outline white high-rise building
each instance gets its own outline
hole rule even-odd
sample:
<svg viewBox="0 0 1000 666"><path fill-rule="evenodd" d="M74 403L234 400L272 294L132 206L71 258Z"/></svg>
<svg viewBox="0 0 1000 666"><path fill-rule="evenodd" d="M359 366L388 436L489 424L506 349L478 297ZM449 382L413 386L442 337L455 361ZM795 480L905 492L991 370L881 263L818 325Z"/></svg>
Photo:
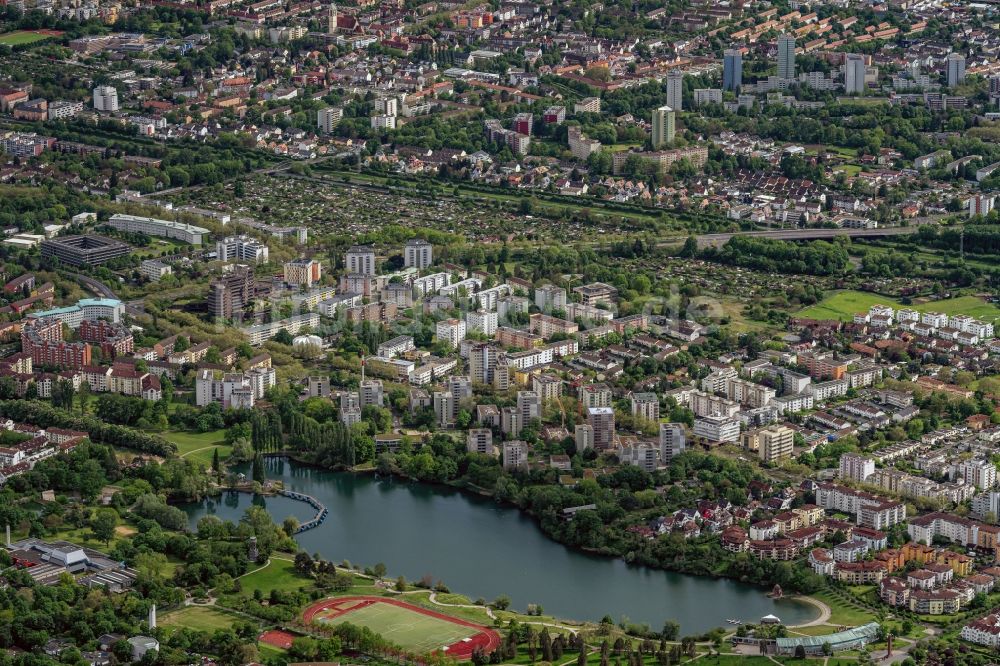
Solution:
<svg viewBox="0 0 1000 666"><path fill-rule="evenodd" d="M677 423L660 423L660 460L665 463L682 453L686 447L686 439L683 424Z"/></svg>
<svg viewBox="0 0 1000 666"><path fill-rule="evenodd" d="M587 409L587 424L592 428L593 442L594 448L599 451L604 451L609 449L613 446L615 429L615 417L613 408L603 407L596 407Z"/></svg>
<svg viewBox="0 0 1000 666"><path fill-rule="evenodd" d="M465 338L467 329L465 321L457 319L447 319L437 323L436 328L437 341L446 343L452 349L456 349Z"/></svg>
<svg viewBox="0 0 1000 666"><path fill-rule="evenodd" d="M374 249L369 246L353 246L347 251L345 260L347 273L372 276L376 276L376 257Z"/></svg>
<svg viewBox="0 0 1000 666"><path fill-rule="evenodd" d="M246 235L224 237L216 242L216 249L217 259L223 261L241 261L259 263L267 263L269 255L269 249L266 245Z"/></svg>
<svg viewBox="0 0 1000 666"><path fill-rule="evenodd" d="M320 131L324 133L329 134L333 132L335 127L340 123L343 117L343 110L336 107L328 107L317 111L317 126Z"/></svg>
<svg viewBox="0 0 1000 666"><path fill-rule="evenodd" d="M678 70L673 70L668 73L666 80L667 101L665 104L677 112L682 111L683 87L684 73Z"/></svg>
<svg viewBox="0 0 1000 666"><path fill-rule="evenodd" d="M668 106L664 106L653 110L651 122L652 129L651 136L652 149L657 150L667 144L672 143L675 137L675 110Z"/></svg>
<svg viewBox="0 0 1000 666"><path fill-rule="evenodd" d="M93 89L93 106L96 111L105 112L117 112L119 109L119 100L117 90L112 86L103 85L105 86L99 86Z"/></svg>
<svg viewBox="0 0 1000 666"><path fill-rule="evenodd" d="M466 319L467 331L482 333L484 335L488 337L492 337L496 334L498 327L498 313L494 311L481 310L471 311L466 313Z"/></svg>
<svg viewBox="0 0 1000 666"><path fill-rule="evenodd" d="M839 463L839 475L841 479L852 480L858 482L864 482L867 478L875 473L875 464L874 460L852 453L846 453L841 456Z"/></svg>
<svg viewBox="0 0 1000 666"><path fill-rule="evenodd" d="M947 86L952 87L957 86L964 82L966 71L966 58L960 54L952 53L946 59L946 64Z"/></svg>
<svg viewBox="0 0 1000 666"><path fill-rule="evenodd" d="M404 267L412 267L421 270L430 266L433 262L433 249L431 243L421 239L412 239L407 242L404 248Z"/></svg>
<svg viewBox="0 0 1000 666"><path fill-rule="evenodd" d="M783 34L778 37L777 44L777 59L778 63L777 72L778 79L794 79L796 75L795 72L796 42L793 35Z"/></svg>
<svg viewBox="0 0 1000 666"><path fill-rule="evenodd" d="M866 88L865 78L866 74L866 67L864 56L857 54L847 54L844 65L845 87L846 94L862 94Z"/></svg>

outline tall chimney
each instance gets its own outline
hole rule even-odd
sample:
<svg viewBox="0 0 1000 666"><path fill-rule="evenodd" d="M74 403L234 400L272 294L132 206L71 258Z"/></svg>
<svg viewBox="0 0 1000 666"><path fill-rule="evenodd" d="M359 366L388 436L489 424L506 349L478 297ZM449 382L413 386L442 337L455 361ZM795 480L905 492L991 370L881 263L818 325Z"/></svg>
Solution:
<svg viewBox="0 0 1000 666"><path fill-rule="evenodd" d="M149 629L152 630L156 628L156 606L154 603L150 608L148 620Z"/></svg>
<svg viewBox="0 0 1000 666"><path fill-rule="evenodd" d="M12 545L11 538L10 523L6 524L6 545L9 549Z"/></svg>

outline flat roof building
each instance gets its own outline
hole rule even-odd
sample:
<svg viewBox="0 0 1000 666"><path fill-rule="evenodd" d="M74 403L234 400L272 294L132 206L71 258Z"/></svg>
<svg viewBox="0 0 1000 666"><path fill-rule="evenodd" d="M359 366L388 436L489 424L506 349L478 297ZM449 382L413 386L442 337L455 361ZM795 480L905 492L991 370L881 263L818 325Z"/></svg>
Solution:
<svg viewBox="0 0 1000 666"><path fill-rule="evenodd" d="M102 236L96 235L75 235L58 237L41 241L41 256L53 257L66 264L76 266L86 265L91 266L101 265L113 259L131 253L132 247L126 243Z"/></svg>

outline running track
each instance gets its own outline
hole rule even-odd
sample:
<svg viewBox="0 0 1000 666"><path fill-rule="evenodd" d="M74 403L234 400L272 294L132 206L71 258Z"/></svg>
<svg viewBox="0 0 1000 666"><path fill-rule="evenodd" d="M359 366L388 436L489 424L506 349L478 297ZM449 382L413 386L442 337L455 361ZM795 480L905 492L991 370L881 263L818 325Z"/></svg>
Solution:
<svg viewBox="0 0 1000 666"><path fill-rule="evenodd" d="M460 641L447 647L446 654L457 659L469 659L474 649L480 646L487 655L500 646L500 636L496 631L473 622L451 616L392 598L367 596L351 596L322 600L308 607L302 614L307 625L321 612L327 610L331 611L331 617L347 614L356 609L379 603L389 604L428 616L478 630L468 641Z"/></svg>

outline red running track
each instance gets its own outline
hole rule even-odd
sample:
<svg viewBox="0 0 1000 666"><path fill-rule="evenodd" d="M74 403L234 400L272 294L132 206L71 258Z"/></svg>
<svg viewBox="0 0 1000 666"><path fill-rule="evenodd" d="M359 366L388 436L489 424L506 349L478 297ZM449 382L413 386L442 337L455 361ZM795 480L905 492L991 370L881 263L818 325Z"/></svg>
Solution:
<svg viewBox="0 0 1000 666"><path fill-rule="evenodd" d="M385 603L462 626L480 630L467 641L460 641L447 647L446 654L457 659L469 659L476 648L481 648L488 654L500 646L501 637L496 631L473 622L451 616L392 598L365 596L352 596L322 600L308 607L303 614L304 620L308 625L320 612L329 611L327 617L336 617L347 614L356 609L379 603Z"/></svg>
<svg viewBox="0 0 1000 666"><path fill-rule="evenodd" d="M290 649L292 642L297 636L294 634L280 630L269 630L260 634L257 640L281 649Z"/></svg>

